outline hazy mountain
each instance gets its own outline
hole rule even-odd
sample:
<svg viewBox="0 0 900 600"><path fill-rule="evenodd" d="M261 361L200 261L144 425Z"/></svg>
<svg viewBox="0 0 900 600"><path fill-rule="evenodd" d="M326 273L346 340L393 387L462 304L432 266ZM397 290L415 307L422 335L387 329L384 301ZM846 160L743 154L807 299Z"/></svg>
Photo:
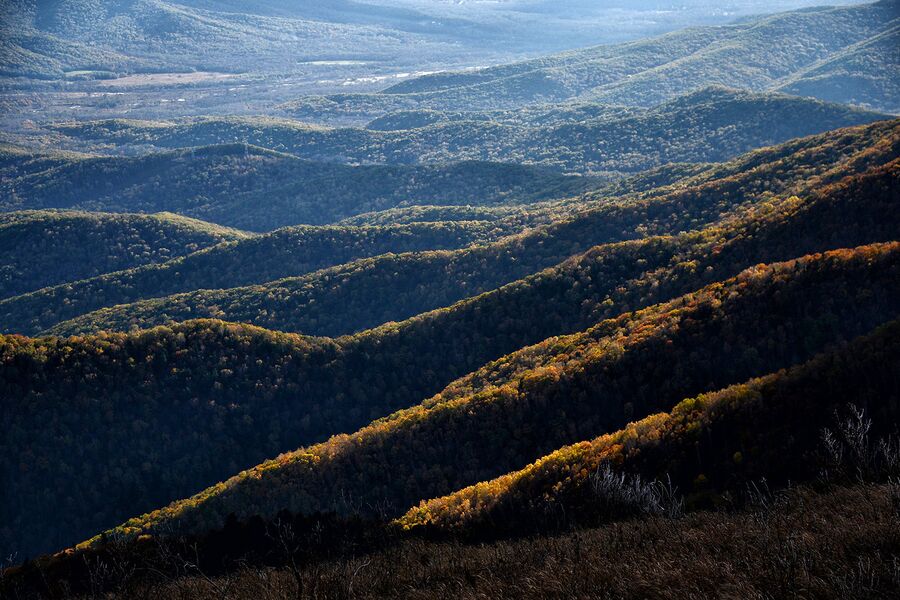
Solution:
<svg viewBox="0 0 900 600"><path fill-rule="evenodd" d="M325 224L366 212L381 210L406 204L483 205L514 203L566 197L600 185L590 177L567 177L538 167L470 161L444 165L408 166L343 165L301 160L294 156L238 144L223 144L133 157L58 157L41 153L12 153L0 166L4 178L0 185L0 210L59 208L124 212L155 212L166 211L249 230L264 231L295 224ZM170 131L185 141L220 137L209 129L248 131L254 123L223 121L190 125L182 136L174 126ZM285 127L275 126L262 130L262 137L282 135ZM122 134L131 127L123 124Z"/></svg>
<svg viewBox="0 0 900 600"><path fill-rule="evenodd" d="M356 61L375 64L377 69L414 65L449 64L558 49L654 33L693 23L722 22L737 15L781 8L783 4L771 2L737 3L727 8L705 1L691 1L659 18L659 8L671 8L664 1L619 7L581 3L577 6L542 4L527 1L458 3L422 1L412 2L255 0L247 3L230 0L119 0L100 2L93 0L5 0L0 4L6 53L2 74L56 79L72 71L94 71L96 75L153 71L211 70L290 73L304 70L304 62L327 61ZM793 6L809 4L798 0Z"/></svg>
<svg viewBox="0 0 900 600"><path fill-rule="evenodd" d="M900 14L896 0L843 8L821 8L748 19L728 26L689 28L658 37L618 45L600 46L474 71L437 73L406 81L375 94L349 94L303 98L284 106L295 116L314 119L321 115L363 118L411 108L440 110L480 110L575 100L648 107L708 85L724 85L759 91L784 88L819 98L844 102L859 101L880 109L896 109L897 99L892 84L882 82L899 78L900 62L893 43ZM839 75L840 64L852 60L852 78L832 79ZM832 74L830 78L806 74L821 69ZM790 88L790 80L803 81Z"/></svg>
<svg viewBox="0 0 900 600"><path fill-rule="evenodd" d="M415 164L467 160L530 164L577 172L635 172L674 162L723 161L748 150L844 126L875 121L886 116L836 104L775 94L754 94L716 86L688 94L651 109L612 112L598 111L596 118L585 117L584 110L537 116L525 112L522 120L496 121L490 118L438 121L417 128L388 130L312 127L294 121L253 119L206 119L174 122L108 121L59 124L50 128L54 133L66 135L72 145L100 149L112 145L137 151L151 147L173 148L219 143L248 143L316 161L363 163ZM28 201L27 187L16 193ZM110 209L103 202L95 207Z"/></svg>

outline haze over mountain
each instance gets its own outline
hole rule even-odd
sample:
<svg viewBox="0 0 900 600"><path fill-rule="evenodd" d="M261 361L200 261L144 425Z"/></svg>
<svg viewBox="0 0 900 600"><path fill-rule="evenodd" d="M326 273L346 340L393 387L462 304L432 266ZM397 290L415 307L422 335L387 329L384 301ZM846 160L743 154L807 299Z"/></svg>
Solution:
<svg viewBox="0 0 900 600"><path fill-rule="evenodd" d="M685 29L659 37L617 45L596 47L470 72L438 73L403 82L373 94L341 94L325 97L302 98L284 106L295 116L315 119L325 114L361 119L410 108L439 110L506 109L551 102L600 102L614 105L651 106L705 86L724 85L759 91L790 90L811 96L852 103L866 103L883 110L897 111L897 85L900 57L896 49L900 13L896 0L843 8L821 8L749 19L727 26Z"/></svg>
<svg viewBox="0 0 900 600"><path fill-rule="evenodd" d="M423 60L447 63L466 57L491 57L580 46L603 38L613 41L679 27L686 22L719 22L741 15L781 8L786 4L760 0L724 6L697 0L688 1L674 11L665 2L630 3L622 7L582 2L564 5L517 0L500 3L473 2L461 7L456 3L424 0L384 2L341 0L327 2L317 1L252 0L244 3L227 0L196 0L123 2L4 0L0 8L7 35L6 74L56 78L73 71L151 72L156 71L212 70L292 73L315 59L337 62L349 61L421 65ZM665 20L653 14L667 8ZM793 7L812 4L794 0ZM414 47L419 54L402 56Z"/></svg>
<svg viewBox="0 0 900 600"><path fill-rule="evenodd" d="M377 90L421 74L451 68L473 68L589 45L614 43L694 25L728 23L737 17L815 5L812 0L759 0L727 3L693 0L673 4L659 0L638 3L550 2L523 0L448 2L441 0L254 0L246 2L199 0L65 0L49 2L33 0L1 0L0 5L0 108L0 122L6 130L26 130L33 119L105 118L128 115L142 119L194 115L270 114L275 106L303 94Z"/></svg>
<svg viewBox="0 0 900 600"><path fill-rule="evenodd" d="M71 156L17 151L0 155L0 170L3 174L1 210L57 208L122 212L171 212L253 231L266 231L293 224L327 224L363 213L411 204L480 205L516 204L572 196L601 184L590 177L573 177L531 166L471 161L448 164L415 166L347 165L299 159L295 156L234 143L155 153L138 157ZM852 113L845 119L852 122L871 120L872 115ZM254 124L221 122L209 124L242 129ZM188 136L195 141L200 137L188 132ZM262 131L282 131L281 126Z"/></svg>

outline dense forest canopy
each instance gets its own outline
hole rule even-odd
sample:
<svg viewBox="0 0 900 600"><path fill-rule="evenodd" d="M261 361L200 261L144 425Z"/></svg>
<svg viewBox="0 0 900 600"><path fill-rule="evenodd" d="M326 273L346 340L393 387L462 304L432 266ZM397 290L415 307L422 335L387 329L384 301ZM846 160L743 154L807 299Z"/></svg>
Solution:
<svg viewBox="0 0 900 600"><path fill-rule="evenodd" d="M186 172L184 157L175 165L180 179L168 183L176 197L198 194L197 185L210 188L204 193L214 200L216 191L240 192L246 201L263 191L285 204L288 191L297 194L300 185L290 180L329 181L328 171L309 177L308 168L327 169L241 145L245 143L310 161L364 165L372 162L399 165L425 165L455 161L476 161L456 168L489 178L481 184L489 195L491 166L477 164L485 161L505 163L498 173L524 177L518 189L520 200L549 195L548 189L576 190L580 180L538 181L529 185L527 164L581 174L633 173L672 162L724 161L749 150L832 129L888 118L884 113L777 93L754 93L723 87L699 89L649 108L586 116L563 105L556 110L561 114L536 120L528 111L505 116L463 114L461 119L436 120L423 126L413 123L402 129L378 130L370 128L313 126L296 120L252 117L202 118L167 122L119 120L60 123L46 127L45 135L64 136L65 143L79 149L96 150L111 146L131 152L215 145L190 156L212 155L198 163L201 173ZM80 168L108 171L115 182L117 169L129 186L123 191L133 204L143 201L145 184L133 185L128 175L136 169L148 170L148 184L154 183L155 164L172 159L165 153L133 161L81 161L52 181L82 183ZM40 186L44 178L34 175L8 187L23 206L65 202ZM376 184L388 194L392 171L372 166L351 170L327 166L343 179L361 178L368 185ZM478 193L478 183L459 176L454 182L451 169L444 201L460 203ZM88 187L79 202L95 202L91 207L109 209L124 199L109 198ZM436 203L435 181L425 181L422 191L411 185L406 197L421 196L420 203ZM333 213L319 198L312 197L320 219ZM373 208L390 208L389 199L372 198ZM219 221L212 207L207 214L195 212L188 215ZM348 192L351 199L376 190ZM404 190L402 170L395 185ZM234 163L249 165L237 173ZM270 173L283 181L268 181ZM429 174L424 167L412 172Z"/></svg>
<svg viewBox="0 0 900 600"><path fill-rule="evenodd" d="M715 491L734 490L763 476L774 483L814 477L819 464L816 454L822 431L830 426L835 413L845 410L847 402L863 406L884 431L897 419L898 393L896 373L900 364L900 323L894 321L836 351L818 356L805 364L682 401L667 413L659 413L627 425L622 430L552 452L520 471L463 489L449 496L431 500L409 510L398 522L406 529L420 527L467 530L470 536L486 525L496 532L538 527L549 511L534 504L535 497L559 504L587 521L594 518L589 478L604 463L651 477L668 476L697 503L709 502ZM788 451L798 461L785 464L782 456Z"/></svg>
<svg viewBox="0 0 900 600"><path fill-rule="evenodd" d="M663 304L603 322L582 333L551 339L486 365L420 405L392 415L355 434L334 437L324 445L285 454L179 503L122 525L122 533L223 526L230 513L245 518L258 514L273 517L281 508L301 513L332 510L344 511L407 506L417 498L433 496L521 466L562 445L623 427L628 420L673 407L681 398L801 362L830 345L865 333L898 313L898 244L886 244L839 251L751 269L737 277ZM866 286L868 302L859 300L859 285ZM341 506L339 491L347 493L349 506ZM815 303L818 318L809 316Z"/></svg>
<svg viewBox="0 0 900 600"><path fill-rule="evenodd" d="M220 277L216 285L197 285L198 291L133 302L139 299L163 295L181 282L167 283L173 272L164 265L66 284L0 302L0 329L30 335L45 330L61 335L106 329L125 330L203 316L252 323L268 328L317 335L341 335L414 316L493 289L552 266L599 243L678 233L710 223L739 206L778 195L808 194L829 182L895 157L897 121L890 121L807 138L751 154L664 186L625 194L620 198L549 205L545 209L559 214L552 222L488 244L458 250L376 255L312 273L233 289ZM199 256L175 262L175 271L185 276L206 262ZM246 266L228 272L262 271L265 263L255 259ZM235 246L237 250L255 248L257 240ZM304 271L285 271L281 275L298 275ZM238 251L236 258L243 260L249 254ZM278 261L287 269L294 261ZM388 295L393 299L389 304L381 300Z"/></svg>
<svg viewBox="0 0 900 600"><path fill-rule="evenodd" d="M165 262L223 242L249 239L249 234L168 213L147 215L95 213L64 211L19 211L0 214L0 251L4 258L0 280L0 298L11 297L61 283L87 278L124 269Z"/></svg>
<svg viewBox="0 0 900 600"><path fill-rule="evenodd" d="M297 337L205 321L124 335L108 333L35 342L15 336L4 338L3 397L10 424L9 448L26 448L16 489L20 500L6 506L7 523L29 523L39 548L71 543L127 518L136 505L150 510L272 456L364 425L369 421L419 402L483 364L552 336L577 332L609 318L690 292L703 285L728 278L757 263L788 260L800 254L897 239L897 196L896 123L883 122L805 139L750 154L729 163L688 173L684 180L657 188L635 185L617 202L601 201L596 208L522 235L466 250L386 255L361 261L393 274L405 261L411 289L423 295L429 273L437 276L434 289L455 289L448 268L457 268L461 285L477 277L489 277L481 293L431 298L438 309L394 325L374 311L378 298L393 297L381 310L402 308L397 279L365 279L369 266L358 271L361 283L342 292L373 293L371 306L361 305L375 329L335 340ZM165 289L165 285L206 286L315 267L315 262L412 244L465 244L471 234L488 236L496 222L453 222L379 227L300 227L225 242L170 262L114 273L4 301L3 306L27 306L22 300L59 296L70 310L78 308L77 289L109 289L103 294ZM154 310L161 302L148 300L145 307L122 305L58 326L53 332L129 328L144 310ZM306 275L306 294L325 311L335 311L334 323L346 323L346 302L330 299L308 283L348 284L336 277L343 265ZM66 511L69 534L47 524L44 511ZM55 495L37 483L51 481L71 500L36 508ZM152 317L166 323L203 315L195 308L174 319L168 307ZM315 312L283 312L312 325ZM487 258L511 266L512 271L484 267ZM610 241L577 253L601 236L607 230ZM640 227L619 243L621 227ZM522 278L503 287L497 277ZM448 267L436 268L435 259L451 259ZM81 408L75 413L63 409L74 401ZM47 304L32 314L52 315ZM4 530L10 544L15 528ZM85 487L88 478L102 487ZM251 320L237 313L228 319Z"/></svg>

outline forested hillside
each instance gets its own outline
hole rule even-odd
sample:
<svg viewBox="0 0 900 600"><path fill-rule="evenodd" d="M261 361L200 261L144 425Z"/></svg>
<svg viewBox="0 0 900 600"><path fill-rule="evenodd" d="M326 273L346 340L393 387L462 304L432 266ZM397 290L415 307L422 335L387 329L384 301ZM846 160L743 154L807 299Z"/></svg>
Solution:
<svg viewBox="0 0 900 600"><path fill-rule="evenodd" d="M814 96L828 101L849 102L853 104L880 107L894 114L900 113L900 107L897 103L900 98L900 85L896 70L900 62L897 49L900 45L900 24L896 24L884 32L848 48L793 75L777 87L778 91L801 96ZM888 56L893 67L885 69L883 59Z"/></svg>
<svg viewBox="0 0 900 600"><path fill-rule="evenodd" d="M303 276L259 285L218 291L204 290L114 307L86 314L88 310L125 302L130 299L116 290L123 287L105 278L65 285L0 302L0 325L4 331L32 334L47 329L61 335L106 329L127 330L133 326L148 326L191 318L208 317L253 323L268 328L318 335L340 335L400 320L485 292L557 264L600 243L679 233L710 223L738 207L778 195L783 198L793 194L809 195L829 182L889 160L897 153L896 121L804 139L748 155L672 185L639 192L637 197L627 195L619 202L603 202L595 208L489 245L453 251L378 256ZM881 241L895 238L888 232L885 237L864 241Z"/></svg>
<svg viewBox="0 0 900 600"><path fill-rule="evenodd" d="M273 517L281 509L303 514L332 510L346 513L403 507L526 464L564 444L610 432L654 412L671 409L680 399L804 361L832 344L864 333L899 314L900 245L889 244L842 250L748 270L736 278L716 284L661 305L601 323L583 333L551 339L486 365L420 405L397 413L351 435L336 436L327 443L280 456L182 502L124 524L119 531L133 535L146 531L195 531L224 525L227 515Z"/></svg>
<svg viewBox="0 0 900 600"><path fill-rule="evenodd" d="M74 339L53 350L58 342L23 345L7 337L6 365L15 365L6 389L14 398L31 389L52 406L55 395L88 399L114 379L122 399L140 397L142 402L121 404L111 397L88 411L89 403L78 413L53 418L75 419L62 439L44 428L38 437L28 424L35 406L24 413L11 406L10 418L22 425L13 426L11 442L31 440L28 446L36 456L57 455L53 460L39 460L59 476L66 472L75 478L70 485L62 478L59 485L83 487L83 471L59 470L59 463L80 454L65 449L79 438L70 436L85 429L86 420L100 419L108 425L86 428L95 434L102 428L106 442L121 448L143 448L132 462L119 452L114 459L124 474L131 472L155 484L149 488L128 476L121 480L107 471L101 477L105 492L94 501L113 511L120 496L127 506L200 480L235 468L239 450L251 457L270 454L298 439L314 439L324 433L340 431L437 391L434 386L466 372L482 360L491 360L489 352L513 348L532 332L532 327L522 320L522 333L505 336L508 323L486 314L487 320L470 321L468 306L424 321L414 319L405 330L384 329L347 342L339 354L335 345L310 341L300 356L295 349L276 361L277 353L267 358L268 335L200 324L187 329L157 330L129 337L103 335L98 338ZM165 451L187 470L157 472L154 465L171 464L156 444L161 430L170 431ZM489 326L505 333L486 346L477 335L461 346L453 331L482 331L491 336ZM197 418L186 416L200 410L211 415L202 419L220 433L210 438L197 435ZM558 313L543 312L546 321L536 332L552 330L565 320L565 307ZM189 400L200 390L215 390L215 402L199 404ZM91 503L83 492L69 509L79 513L82 505ZM298 392L309 399L300 405L284 401ZM243 391L245 384L256 390L255 401L248 403ZM87 464L104 462L102 445ZM445 342L436 345L431 339L439 332L449 332ZM155 408L161 396L167 398L164 414ZM30 357L51 350L51 354L41 363ZM220 442L232 449L227 454L214 450ZM336 396L342 403L322 404L322 400ZM540 303L545 289L537 288L534 298ZM72 380L76 387L58 387L59 382ZM23 505L33 515L35 499ZM501 295L497 308L511 306ZM298 361L286 372L286 359ZM610 288L623 280L610 277ZM94 354L93 347L99 344L104 353ZM79 520L73 516L68 522L77 528ZM185 426L194 433L176 433ZM160 460L146 461L146 456L158 456ZM228 347L245 348L239 354ZM42 470L32 474L41 481ZM33 377L33 383L16 384ZM95 374L84 381L84 372ZM613 301L606 307L616 312ZM315 377L303 382L306 373ZM254 354L243 357L251 347Z"/></svg>
<svg viewBox="0 0 900 600"><path fill-rule="evenodd" d="M573 172L635 172L673 162L702 162L726 160L749 150L833 129L888 118L880 113L777 94L759 94L719 87L702 89L646 110L616 111L587 119L577 111L545 123L529 123L530 114L500 122L491 118L440 121L415 128L378 131L372 129L313 127L296 121L252 118L213 118L175 122L103 121L60 124L52 126L52 133L65 135L74 147L96 148L111 144L136 150L143 148L174 148L225 143L247 143L311 160L331 162L412 164L467 160L539 165ZM28 188L18 192L28 201Z"/></svg>
<svg viewBox="0 0 900 600"><path fill-rule="evenodd" d="M102 478L107 493L96 497L97 507L115 508L122 493L122 505L133 506L135 493L158 503L186 492L193 481L212 481L244 465L289 448L298 441L345 430L437 391L442 385L483 363L547 336L574 331L604 317L693 289L697 282L725 277L761 260L788 259L793 253L895 238L897 163L833 185L805 202L789 199L754 207L698 234L602 246L549 272L400 326L388 326L343 342L342 354L325 344L288 372L277 376L265 374L271 369L280 372L279 363L253 366L231 350L198 352L168 333L141 351L155 336L136 336L136 371L131 375L113 368L119 359L97 372L101 378L87 387L59 388L53 382L68 380L69 376L42 374L44 399L74 393L89 398L114 379L122 398L157 398L160 389L188 400L204 390L217 389L221 398L211 405L184 404L183 410L210 410L225 421L202 419L224 429L214 438L196 438L196 417L159 421L155 402L121 405L110 398L114 412L95 418L114 420L87 430L125 433L128 441L109 436L107 443L145 449L135 456L156 456L160 451L155 442L162 428L189 426L194 435L170 433L167 445L184 464L185 472L152 475L166 460L119 463L123 476ZM64 444L51 461L46 453L57 444L46 437L59 435L53 429L35 437L29 414L10 408L17 423L10 441L30 439L30 450L46 457L47 468L76 455ZM6 365L17 365L6 393L17 396L32 387L13 383L37 365L20 349L7 356ZM127 338L100 337L74 342L88 358L95 343L113 344L93 360L105 361ZM226 384L225 372L266 391L264 404L241 401L243 387ZM96 370L76 359L59 364L78 379ZM255 335L239 347L254 347L264 363L270 363ZM231 449L227 454L214 450L223 431L235 431L224 439ZM82 470L73 469L71 485L62 478L59 485L83 486ZM301 389L309 401L298 406L285 401ZM65 428L73 444L84 425L75 423ZM346 400L325 410L322 401L341 393ZM840 227L850 211L857 215L856 227ZM198 377L207 362L215 366L208 376ZM86 407L73 418L93 420ZM161 353L151 349L159 344L176 346ZM133 477L139 474L154 486L139 485ZM190 357L200 361L195 368L181 362ZM180 446L181 435L187 435L189 447ZM83 497L73 503L72 510L87 502ZM216 406L244 406L222 412ZM316 379L300 384L305 372ZM89 465L103 459L92 454ZM357 404L365 397L367 409ZM178 412L171 406L164 414Z"/></svg>
<svg viewBox="0 0 900 600"><path fill-rule="evenodd" d="M305 224L325 224L362 213L408 204L491 205L567 197L597 186L598 182L586 177L570 177L526 166L471 162L413 167L393 166L354 166L316 163L246 145L234 143L132 157L89 157L53 154L8 153L3 162L0 189L0 210L63 208L125 212L150 212L167 211L258 232L288 225ZM190 134L182 142L186 147L206 143ZM151 129L165 131L167 127L155 124ZM223 139L241 139L230 136L222 134Z"/></svg>
<svg viewBox="0 0 900 600"><path fill-rule="evenodd" d="M71 311L90 310L98 306L119 304L147 297L200 289L218 289L263 282L302 274L365 257L392 252L408 252L461 247L502 237L505 232L503 225L477 221L454 222L433 222L385 226L297 226L217 245L170 260L123 270L101 269L104 274L82 280L77 270L60 272L59 279L68 282L24 296L20 300L31 305L37 300L45 306L41 310L47 317L57 299ZM71 246L79 246L79 240L58 240L58 252L73 256Z"/></svg>
<svg viewBox="0 0 900 600"><path fill-rule="evenodd" d="M4 257L0 269L0 298L6 298L64 282L92 277L100 274L143 265L161 263L225 241L247 239L248 235L242 232L167 213L146 215L43 211L0 213L0 254Z"/></svg>
<svg viewBox="0 0 900 600"><path fill-rule="evenodd" d="M896 596L900 545L900 0L835 0L839 6L812 6L813 0L706 0L437 2L430 0L0 0L0 596L3 600L383 598L732 598L885 599Z"/></svg>
<svg viewBox="0 0 900 600"><path fill-rule="evenodd" d="M693 506L708 505L718 500L723 492L739 491L747 484L765 479L772 486L816 478L824 462L821 451L822 431L835 427L835 415L846 413L848 404L861 407L873 420L873 439L890 433L897 420L900 360L900 322L894 321L834 352L823 354L806 363L720 390L683 400L669 412L656 414L631 423L619 431L558 450L519 471L420 504L398 520L404 528L428 527L464 531L471 536L515 531L553 527L553 520L565 512L585 524L605 517L592 488L591 476L607 465L633 476L666 480L679 488ZM782 460L786 453L796 458L790 462Z"/></svg>

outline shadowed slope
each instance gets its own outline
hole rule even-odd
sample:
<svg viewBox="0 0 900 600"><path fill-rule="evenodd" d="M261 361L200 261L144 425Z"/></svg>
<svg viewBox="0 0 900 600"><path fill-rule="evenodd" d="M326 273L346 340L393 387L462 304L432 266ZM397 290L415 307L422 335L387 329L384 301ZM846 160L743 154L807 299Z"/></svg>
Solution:
<svg viewBox="0 0 900 600"><path fill-rule="evenodd" d="M194 122L178 146L218 145L154 153L136 157L96 157L10 153L0 168L5 176L0 184L0 209L68 208L122 212L148 212L167 211L259 232L296 224L325 224L365 212L391 208L405 203L465 205L518 203L573 195L599 185L594 179L565 176L535 167L472 161L455 164L413 166L351 165L314 162L244 144L240 134L229 144L219 143L248 127L256 135L278 135L283 128L276 122L235 119L213 119ZM175 134L181 127L157 123L114 121L104 125L117 136L132 135L133 142L143 147L156 135ZM289 122L285 130L311 133L319 130ZM218 127L219 131L203 132Z"/></svg>
<svg viewBox="0 0 900 600"><path fill-rule="evenodd" d="M203 316L250 322L267 328L325 335L340 335L403 319L480 294L549 267L598 244L659 234L673 234L711 223L739 207L770 198L772 194L810 194L830 182L896 158L900 144L896 121L834 132L751 153L729 163L674 184L630 194L617 201L599 202L598 207L487 246L448 252L388 255L360 261L306 276L228 290L194 292L101 310L53 328L52 333L66 334L154 325ZM32 334L96 306L94 286L88 282L0 302L0 328ZM867 241L896 239L892 236Z"/></svg>
<svg viewBox="0 0 900 600"><path fill-rule="evenodd" d="M282 509L303 513L332 510L348 513L386 507L389 512L445 490L483 480L511 465L523 465L562 445L623 427L629 420L672 407L682 398L806 360L829 345L859 335L900 314L898 277L900 246L896 243L843 250L748 270L736 278L654 307L604 322L583 333L551 339L485 366L421 405L393 414L352 435L337 436L323 444L280 456L182 502L125 523L116 531L132 534L148 531L198 531L223 525L226 516L273 516Z"/></svg>
<svg viewBox="0 0 900 600"><path fill-rule="evenodd" d="M3 265L0 269L0 299L55 285L137 266L164 262L228 240L242 240L250 237L242 232L171 214L142 215L44 211L0 213L0 254L3 258Z"/></svg>
<svg viewBox="0 0 900 600"><path fill-rule="evenodd" d="M900 322L894 321L834 352L818 356L807 363L680 402L670 412L656 414L629 424L622 430L557 450L519 471L460 490L448 496L422 502L397 521L405 528L423 527L461 531L476 537L551 526L563 515L582 523L616 516L602 513L588 479L603 464L653 479L671 477L671 483L687 494L690 505L702 505L714 500L718 491L739 491L750 482L764 480L775 486L816 477L821 463L821 430L833 427L835 416L850 403L864 408L877 426L872 436L890 434L896 422L900 389Z"/></svg>

